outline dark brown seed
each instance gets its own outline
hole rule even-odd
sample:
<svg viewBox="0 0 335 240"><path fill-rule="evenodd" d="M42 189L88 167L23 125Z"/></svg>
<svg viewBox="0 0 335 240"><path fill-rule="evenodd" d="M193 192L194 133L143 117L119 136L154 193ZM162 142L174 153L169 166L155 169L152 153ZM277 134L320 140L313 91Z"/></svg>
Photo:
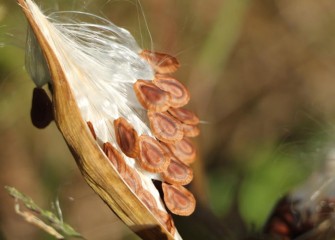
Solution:
<svg viewBox="0 0 335 240"><path fill-rule="evenodd" d="M173 118L170 114L164 113L165 112L161 113L156 112L148 111L148 117L150 122L150 126L152 131L156 138L157 138L162 141L170 143L175 143L173 142L180 141L183 137L183 131L181 123L177 120Z"/></svg>
<svg viewBox="0 0 335 240"><path fill-rule="evenodd" d="M173 213L177 215L186 216L188 216L193 213L195 209L196 201L192 193L182 186L178 185L171 185L163 183L162 182L162 187L164 195L164 201L168 209Z"/></svg>
<svg viewBox="0 0 335 240"><path fill-rule="evenodd" d="M176 159L172 157L170 160L170 163L166 171L162 173L163 180L171 184L174 184L185 185L191 182L193 178L193 172L191 168L179 160Z"/></svg>
<svg viewBox="0 0 335 240"><path fill-rule="evenodd" d="M129 157L134 158L138 155L139 150L138 141L138 135L136 131L124 118L120 117L114 121L114 128L117 142L119 146L125 155Z"/></svg>
<svg viewBox="0 0 335 240"><path fill-rule="evenodd" d="M156 75L154 81L153 79L153 83L161 89L169 93L170 95L169 105L172 107L176 108L181 107L185 105L189 102L190 98L190 95L187 89L182 83L175 79L171 77L162 75Z"/></svg>
<svg viewBox="0 0 335 240"><path fill-rule="evenodd" d="M97 139L97 138L93 125L89 120L87 123L87 124L92 135L95 140Z"/></svg>
<svg viewBox="0 0 335 240"><path fill-rule="evenodd" d="M142 168L148 171L153 172L162 172L166 170L170 162L170 159L163 149L158 141L150 137L145 135L141 135L139 138L139 146L140 148L138 160Z"/></svg>
<svg viewBox="0 0 335 240"><path fill-rule="evenodd" d="M164 74L169 73L175 72L179 67L180 65L177 59L176 58L164 53L153 52L148 50L143 50L140 54L140 56L148 62L156 72Z"/></svg>
<svg viewBox="0 0 335 240"><path fill-rule="evenodd" d="M53 106L51 101L45 90L43 88L39 88L35 87L33 91L32 104L31 112L30 113L32 122L34 126L40 129L42 129L48 126L54 118L53 115Z"/></svg>
<svg viewBox="0 0 335 240"><path fill-rule="evenodd" d="M125 172L127 167L127 166L121 154L111 143L107 142L103 144L103 150L105 153L107 157L111 162L117 171L121 174Z"/></svg>
<svg viewBox="0 0 335 240"><path fill-rule="evenodd" d="M169 108L168 111L169 113L180 121L186 124L192 125L196 125L199 123L199 119L192 111L182 108Z"/></svg>
<svg viewBox="0 0 335 240"><path fill-rule="evenodd" d="M158 112L166 111L169 107L169 103L170 95L166 92L162 90L152 83L148 81L142 80L137 80L134 85L134 90L138 100L144 108L150 110Z"/></svg>

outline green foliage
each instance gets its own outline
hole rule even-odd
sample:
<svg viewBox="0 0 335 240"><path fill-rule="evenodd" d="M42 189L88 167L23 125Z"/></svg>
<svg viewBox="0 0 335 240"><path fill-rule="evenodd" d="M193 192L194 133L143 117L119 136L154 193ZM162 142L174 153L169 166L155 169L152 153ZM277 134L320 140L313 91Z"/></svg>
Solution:
<svg viewBox="0 0 335 240"><path fill-rule="evenodd" d="M6 186L5 188L12 197L17 201L22 201L22 202L25 206L25 207L34 212L41 218L50 223L55 229L59 231L66 236L71 237L83 238L79 233L74 230L71 226L64 222L63 221L60 217L55 215L54 213L47 210L45 210L41 208L29 197L20 192L16 189L12 187ZM16 208L18 212L18 207L18 203L16 203Z"/></svg>

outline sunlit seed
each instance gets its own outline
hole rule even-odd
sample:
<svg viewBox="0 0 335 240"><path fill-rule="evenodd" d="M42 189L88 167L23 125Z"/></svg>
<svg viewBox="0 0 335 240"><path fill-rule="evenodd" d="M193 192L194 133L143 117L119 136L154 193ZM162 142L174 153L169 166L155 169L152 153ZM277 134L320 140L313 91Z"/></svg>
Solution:
<svg viewBox="0 0 335 240"><path fill-rule="evenodd" d="M162 172L166 170L170 162L169 158L163 149L160 145L158 141L150 137L145 135L141 135L139 138L139 142L140 150L138 159L141 166L143 168L148 171L153 172Z"/></svg>
<svg viewBox="0 0 335 240"><path fill-rule="evenodd" d="M181 141L177 142L174 144L166 144L166 145L175 157L177 158L186 164L190 164L193 162L194 162L196 155L196 150L192 142L187 138L183 138Z"/></svg>
<svg viewBox="0 0 335 240"><path fill-rule="evenodd" d="M140 56L148 62L153 68L156 72L163 74L175 72L180 66L179 62L176 58L164 53L153 52L148 50L143 50L140 54Z"/></svg>
<svg viewBox="0 0 335 240"><path fill-rule="evenodd" d="M158 112L166 111L169 107L168 103L170 97L168 93L162 90L152 83L148 81L142 80L137 80L134 85L134 90L138 100L144 108L150 110Z"/></svg>
<svg viewBox="0 0 335 240"><path fill-rule="evenodd" d="M192 111L182 108L169 108L168 111L169 113L180 121L186 124L192 125L196 125L199 123L199 119Z"/></svg>
<svg viewBox="0 0 335 240"><path fill-rule="evenodd" d="M170 115L166 113L161 113L149 111L148 116L150 123L151 130L152 130L156 138L157 138L162 141L170 143L175 143L173 142L180 141L183 137L183 130L180 122L179 122Z"/></svg>
<svg viewBox="0 0 335 240"><path fill-rule="evenodd" d="M123 118L119 118L114 121L114 128L117 142L119 146L125 155L129 157L134 158L138 155L139 148L138 143L138 136L136 130Z"/></svg>
<svg viewBox="0 0 335 240"><path fill-rule="evenodd" d="M167 182L171 184L176 184L185 185L191 182L193 178L193 172L191 168L177 159L171 158L170 163L166 171L162 173L163 179Z"/></svg>
<svg viewBox="0 0 335 240"><path fill-rule="evenodd" d="M182 124L183 132L185 137L195 137L199 135L200 134L200 130L198 126L196 125Z"/></svg>
<svg viewBox="0 0 335 240"><path fill-rule="evenodd" d="M186 216L188 216L193 213L195 209L196 201L192 193L190 192L185 188L179 185L171 185L163 183L162 186L163 191L164 195L164 201L169 210L173 213L177 215Z"/></svg>
<svg viewBox="0 0 335 240"><path fill-rule="evenodd" d="M175 108L181 107L185 105L189 102L190 98L190 96L189 92L185 86L182 83L175 79L171 77L163 75L156 75L154 81L153 79L153 83L161 89L169 93L171 97L170 98L169 105Z"/></svg>

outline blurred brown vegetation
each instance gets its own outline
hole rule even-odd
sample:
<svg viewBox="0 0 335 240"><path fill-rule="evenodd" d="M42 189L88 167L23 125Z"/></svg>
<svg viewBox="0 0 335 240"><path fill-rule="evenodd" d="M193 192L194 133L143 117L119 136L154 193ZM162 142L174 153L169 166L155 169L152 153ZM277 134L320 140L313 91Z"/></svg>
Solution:
<svg viewBox="0 0 335 240"><path fill-rule="evenodd" d="M335 86L335 2L331 0L224 0L193 1L147 0L140 1L155 45L150 44L149 34L137 1L81 1L77 0L59 1L42 0L38 3L48 12L55 10L82 10L104 15L118 25L129 29L144 48L151 48L177 56L182 64L176 76L189 87L192 95L190 107L195 110L203 121L201 135L197 140L199 155L195 168L195 179L192 187L199 200L199 210L189 218L177 219L177 225L185 239L240 239L260 230L272 207L279 198L307 176L316 167L324 149L331 145L335 112L333 100ZM39 204L48 209L55 199L59 198L66 221L89 239L137 239L134 235L118 220L84 182L61 136L53 124L43 131L33 128L29 115L33 84L24 70L24 47L26 22L14 0L0 1L0 43L6 43L0 50L0 187L7 185L13 186L30 196ZM4 190L0 190L0 239L49 239L44 233L25 222L14 213L13 201Z"/></svg>

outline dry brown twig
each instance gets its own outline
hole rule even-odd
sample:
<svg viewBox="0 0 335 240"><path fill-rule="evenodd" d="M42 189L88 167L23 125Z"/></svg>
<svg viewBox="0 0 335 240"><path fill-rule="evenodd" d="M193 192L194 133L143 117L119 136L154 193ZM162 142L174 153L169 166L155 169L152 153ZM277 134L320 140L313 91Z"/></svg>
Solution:
<svg viewBox="0 0 335 240"><path fill-rule="evenodd" d="M76 48L65 48L68 42L74 43L76 39L64 38L63 34L66 26L59 28L43 15L37 6L30 0L18 0L25 14L36 40L36 44L40 47L47 64L47 72L50 72L52 91L52 101L45 104L38 103L32 110L32 119L36 127L46 127L51 120L50 116L47 112L52 110L54 119L78 165L86 181L111 209L136 233L144 239L181 239L170 215L165 209L163 202L152 182L152 176L163 182L164 202L171 212L180 215L190 215L195 209L195 200L193 196L183 185L188 184L192 180L193 174L189 165L195 159L195 149L191 142L185 137L195 137L198 133L197 125L199 121L193 113L182 108L189 100L188 90L179 82L168 75L173 72L179 67L179 63L174 57L164 54L138 49L136 53L130 52L130 58L137 59L135 64L143 65L149 72L149 79L141 80L137 78L132 82L133 88L126 88L126 95L132 95L137 97L137 106L122 106L133 111L106 118L104 130L100 130L101 124L99 117L104 116L103 109L90 119L78 104L82 88L88 86L97 87L91 82L92 74L97 79L100 75L94 71L99 71L100 65L90 67L93 72L87 72L93 55L78 52ZM96 32L97 37L103 37L118 46L112 39L103 35L103 31L112 29L114 37L127 36L128 32L115 26L108 22L109 26L93 25L100 27L101 32ZM99 93L90 97L92 90L83 92L88 105L92 103L94 109L103 108L101 104L93 104L101 95L102 88ZM76 53L82 57L88 57L84 67L79 65L73 57ZM91 43L87 43L84 35L89 33L76 32L78 38L87 44L83 48L87 50ZM40 98L46 99L46 95L40 87L35 102ZM137 45L130 40L129 44L121 47L130 49ZM132 123L132 118L146 119L138 123ZM94 52L99 44L103 45L103 41L95 41ZM114 106L130 99L123 99L120 103L110 102ZM34 68L30 73L35 82ZM126 67L132 63L125 62ZM129 78L135 77L127 73ZM38 124L39 118L43 124ZM140 124L144 129L138 129ZM37 83L38 87L43 84ZM74 82L79 79L79 83Z"/></svg>

